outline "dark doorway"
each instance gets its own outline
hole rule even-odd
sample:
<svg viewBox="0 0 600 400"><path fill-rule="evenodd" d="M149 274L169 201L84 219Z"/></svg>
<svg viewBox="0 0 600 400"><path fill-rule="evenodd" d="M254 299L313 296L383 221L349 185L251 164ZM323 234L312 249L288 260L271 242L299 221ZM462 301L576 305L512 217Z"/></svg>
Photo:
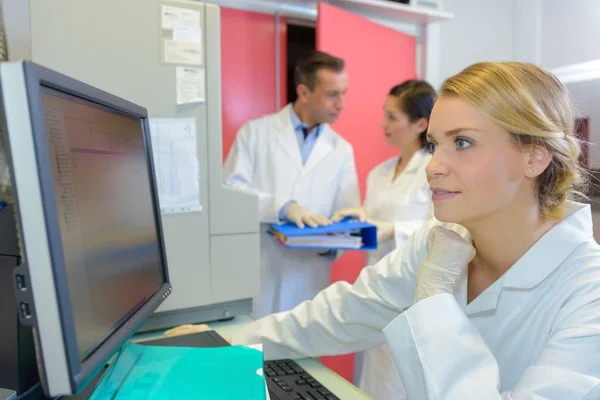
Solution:
<svg viewBox="0 0 600 400"><path fill-rule="evenodd" d="M315 27L304 24L300 25L289 21L287 28L287 82L285 83L287 88L287 103L294 102L296 99L296 89L294 81L294 71L297 60L308 56L315 50L316 42L316 34Z"/></svg>

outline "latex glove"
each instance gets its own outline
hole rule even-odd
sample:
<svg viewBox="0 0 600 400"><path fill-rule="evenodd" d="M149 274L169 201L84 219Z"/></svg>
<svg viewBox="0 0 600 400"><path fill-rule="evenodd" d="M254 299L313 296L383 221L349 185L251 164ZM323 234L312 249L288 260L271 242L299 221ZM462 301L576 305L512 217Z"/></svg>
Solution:
<svg viewBox="0 0 600 400"><path fill-rule="evenodd" d="M471 243L464 239L459 234L436 225L429 233L427 240L427 247L428 253L426 258L417 275L417 282L415 295L413 303L432 296L445 293L453 294L456 282L475 255L475 250Z"/></svg>
<svg viewBox="0 0 600 400"><path fill-rule="evenodd" d="M300 228L304 228L305 224L311 227L323 226L330 225L331 221L326 217L322 215L314 213L294 202L290 204L285 215L287 220L296 224Z"/></svg>
<svg viewBox="0 0 600 400"><path fill-rule="evenodd" d="M348 208L340 210L335 213L331 219L334 222L338 222L347 217L351 217L356 218L362 222L366 221L367 217L367 210L361 207L355 208Z"/></svg>
<svg viewBox="0 0 600 400"><path fill-rule="evenodd" d="M375 220L367 219L367 222L377 227L377 239L378 243L384 242L394 237L395 233L395 226L393 222Z"/></svg>

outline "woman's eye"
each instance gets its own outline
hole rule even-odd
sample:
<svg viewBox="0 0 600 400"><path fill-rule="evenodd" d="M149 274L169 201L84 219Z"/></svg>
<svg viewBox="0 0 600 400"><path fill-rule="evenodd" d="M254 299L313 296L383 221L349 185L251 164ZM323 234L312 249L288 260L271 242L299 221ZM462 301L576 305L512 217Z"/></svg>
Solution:
<svg viewBox="0 0 600 400"><path fill-rule="evenodd" d="M456 138L456 144L458 148L458 149L463 150L468 148L472 145L470 141L465 139L458 138L457 140Z"/></svg>
<svg viewBox="0 0 600 400"><path fill-rule="evenodd" d="M427 150L431 155L434 152L438 145L433 142L428 142L427 145Z"/></svg>

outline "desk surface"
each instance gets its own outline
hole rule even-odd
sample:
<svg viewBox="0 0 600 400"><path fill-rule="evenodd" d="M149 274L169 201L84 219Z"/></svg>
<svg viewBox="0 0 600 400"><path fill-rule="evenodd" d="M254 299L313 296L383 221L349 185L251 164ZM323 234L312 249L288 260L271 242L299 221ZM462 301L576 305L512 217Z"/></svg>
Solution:
<svg viewBox="0 0 600 400"><path fill-rule="evenodd" d="M341 399L364 400L372 399L343 378L314 359L307 358L298 360L297 363L329 390ZM217 322L207 324L213 329L222 336L231 336L238 330L245 325L249 324L253 320L248 316L239 316L227 321ZM160 336L160 332L149 332L134 336L133 341L139 341L148 340L156 338Z"/></svg>

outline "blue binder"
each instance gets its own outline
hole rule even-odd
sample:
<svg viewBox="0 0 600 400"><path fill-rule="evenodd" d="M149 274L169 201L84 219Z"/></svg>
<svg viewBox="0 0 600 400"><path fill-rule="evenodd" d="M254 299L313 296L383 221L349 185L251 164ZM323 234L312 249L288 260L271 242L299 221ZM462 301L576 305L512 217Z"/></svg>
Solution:
<svg viewBox="0 0 600 400"><path fill-rule="evenodd" d="M368 251L377 249L377 226L354 219L347 219L327 226L321 226L314 228L307 226L303 228L299 228L293 223L289 223L279 224L275 223L269 224L270 229L268 233L276 237L277 241L289 249L316 250L353 250ZM343 232L359 232L362 239L362 247L358 248L352 247L337 247L294 245L289 245L281 238L281 234L286 238L301 236L315 235L331 233L341 233Z"/></svg>

